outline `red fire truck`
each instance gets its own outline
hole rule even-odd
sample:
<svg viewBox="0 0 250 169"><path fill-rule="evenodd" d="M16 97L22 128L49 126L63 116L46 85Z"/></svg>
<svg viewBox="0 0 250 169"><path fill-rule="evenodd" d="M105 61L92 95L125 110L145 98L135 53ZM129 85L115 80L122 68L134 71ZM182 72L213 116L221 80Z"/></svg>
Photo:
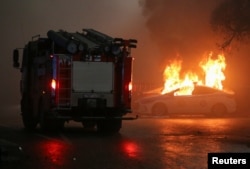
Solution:
<svg viewBox="0 0 250 169"><path fill-rule="evenodd" d="M39 124L42 129L58 129L64 126L64 123L73 120L82 123L84 127L96 127L98 131L111 132L119 132L122 125L122 120L129 120L136 119L136 116L124 116L131 112L132 72L132 65L131 48L136 48L137 40L131 39L114 38L93 29L85 29L81 32L70 33L62 30L56 31L51 30L47 32L47 37L43 38L38 35L33 37L23 49L22 65L19 64L19 54L20 48L13 50L13 66L20 69L21 75L20 87L21 93L21 106L22 118L25 128L32 130Z"/></svg>

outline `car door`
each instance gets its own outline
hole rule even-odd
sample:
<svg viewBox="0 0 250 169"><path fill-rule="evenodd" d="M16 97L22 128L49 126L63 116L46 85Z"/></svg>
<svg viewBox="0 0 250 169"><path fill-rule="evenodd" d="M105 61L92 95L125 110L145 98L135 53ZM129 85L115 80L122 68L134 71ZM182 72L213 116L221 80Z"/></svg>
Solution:
<svg viewBox="0 0 250 169"><path fill-rule="evenodd" d="M176 95L178 96L173 96L172 101L170 106L169 104L169 109L171 109L171 112L174 113L185 113L187 112L189 108L190 96L184 95Z"/></svg>
<svg viewBox="0 0 250 169"><path fill-rule="evenodd" d="M210 112L211 104L215 98L213 97L215 92L215 90L211 88L202 86L196 86L192 94L188 103L188 109L189 113L205 113Z"/></svg>
<svg viewBox="0 0 250 169"><path fill-rule="evenodd" d="M207 103L207 97L205 95L201 94L194 94L189 97L188 98L186 102L187 102L187 105L186 112L189 113L197 114L206 112L207 106L208 106Z"/></svg>

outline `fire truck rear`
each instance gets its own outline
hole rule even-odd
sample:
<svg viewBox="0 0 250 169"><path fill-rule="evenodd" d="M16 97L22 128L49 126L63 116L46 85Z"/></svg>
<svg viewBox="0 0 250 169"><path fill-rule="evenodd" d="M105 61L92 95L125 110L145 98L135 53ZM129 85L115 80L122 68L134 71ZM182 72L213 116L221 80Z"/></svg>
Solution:
<svg viewBox="0 0 250 169"><path fill-rule="evenodd" d="M13 53L13 66L20 69L22 75L20 83L22 120L25 128L33 130L39 124L42 129L58 129L63 127L64 123L73 120L82 123L84 127L96 127L98 131L118 132L122 125L122 120L127 120L136 119L136 117L129 117L124 115L131 112L132 72L132 65L131 48L135 48L137 41L133 39L126 40L119 38L113 38L107 35L92 29L83 29L83 32L70 33L62 30L58 31L51 30L47 32L47 37L34 36L23 49L23 54L21 67L19 63L19 53L20 49L15 49Z"/></svg>

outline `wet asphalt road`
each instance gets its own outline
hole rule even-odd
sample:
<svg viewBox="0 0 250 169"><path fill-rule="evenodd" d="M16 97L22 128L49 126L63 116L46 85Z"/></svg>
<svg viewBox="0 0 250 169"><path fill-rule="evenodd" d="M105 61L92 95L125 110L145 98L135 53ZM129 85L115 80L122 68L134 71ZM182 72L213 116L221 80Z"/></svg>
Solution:
<svg viewBox="0 0 250 169"><path fill-rule="evenodd" d="M39 129L33 133L29 133L23 129L17 107L8 108L2 109L0 113L0 145L2 152L2 158L0 168L7 169L12 168L29 169L33 168L40 169L61 169L63 168L80 169L160 169L170 168L171 169L203 169L207 168L207 153L212 152L250 152L250 120L249 116L236 118L231 117L223 118L186 117L164 118L157 118L143 117L133 121L124 121L123 126L119 134L113 135L103 135L99 134L93 130L87 130L82 128L81 124L71 122L65 125L64 131L53 133L43 133Z"/></svg>

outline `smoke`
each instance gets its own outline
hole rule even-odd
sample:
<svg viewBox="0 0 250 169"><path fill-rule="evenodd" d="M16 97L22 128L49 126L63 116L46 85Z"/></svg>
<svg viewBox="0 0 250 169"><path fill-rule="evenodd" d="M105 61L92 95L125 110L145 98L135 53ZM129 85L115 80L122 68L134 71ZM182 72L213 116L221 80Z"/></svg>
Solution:
<svg viewBox="0 0 250 169"><path fill-rule="evenodd" d="M160 68L162 72L169 60L178 57L183 59L182 66L187 69L193 68L201 60L205 53L212 51L216 52L220 52L216 43L220 43L223 37L213 32L210 23L210 18L213 11L223 0L211 0L207 1L195 0L139 0L145 20L145 25L150 34L151 41L157 45L159 55L153 58L158 60L158 66L154 67L155 70ZM249 104L244 100L249 100L249 88L250 84L247 72L249 72L249 49L248 45L241 44L240 49L235 50L225 54L227 66L225 74L226 74L225 87L232 89L237 93L238 100L240 97L239 106L243 109L249 109ZM155 75L163 76L159 72L154 72Z"/></svg>
<svg viewBox="0 0 250 169"><path fill-rule="evenodd" d="M209 24L210 14L217 4L217 0L208 1L192 0L140 0L141 8L142 6L143 14L146 19L146 26L150 33L151 38L157 45L161 53L159 60L162 63L163 60L167 60L174 57L180 57L184 59L184 62L189 62L201 57L205 53L203 52L209 51L216 47L211 28Z"/></svg>
<svg viewBox="0 0 250 169"><path fill-rule="evenodd" d="M126 1L120 0L111 0L107 1L95 0L76 0L72 1L64 0L49 0L37 1L25 0L21 1L17 0L13 0L9 1L0 1L0 17L1 25L0 30L1 34L0 49L1 60L0 73L0 77L2 81L0 89L1 96L0 97L0 101L2 105L14 103L19 104L20 97L19 84L21 77L20 71L13 68L12 65L12 49L24 47L32 37L39 34L43 37L46 37L47 31L51 29L56 31L60 29L73 32L77 31L81 32L82 28L92 28L114 37L131 38L136 38L131 32L135 29L134 25L136 25L138 16L141 12L139 8L138 1L130 0Z"/></svg>

